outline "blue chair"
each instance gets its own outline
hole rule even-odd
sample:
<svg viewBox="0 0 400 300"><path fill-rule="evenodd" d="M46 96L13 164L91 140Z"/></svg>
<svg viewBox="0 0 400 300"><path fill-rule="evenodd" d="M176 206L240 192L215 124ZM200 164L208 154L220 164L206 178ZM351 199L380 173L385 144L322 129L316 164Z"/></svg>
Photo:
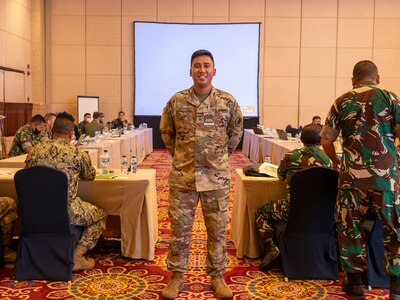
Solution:
<svg viewBox="0 0 400 300"><path fill-rule="evenodd" d="M74 251L76 243L82 231L82 227L70 225L68 213L68 180L66 174L56 169L42 166L37 166L20 170L14 175L14 180L20 208L21 230L15 269L15 280L47 280L70 281L72 277Z"/></svg>
<svg viewBox="0 0 400 300"><path fill-rule="evenodd" d="M307 280L308 279L323 279L338 280L338 256L335 237L335 226L334 209L336 201L338 180L338 172L324 167L315 167L298 171L292 176L290 184L290 208L287 225L283 232L278 227L277 236L281 253L281 259L283 271L286 280L286 278Z"/></svg>
<svg viewBox="0 0 400 300"><path fill-rule="evenodd" d="M384 263L384 256L383 233L383 226L382 222L378 217L374 220L376 221L366 220L363 227L368 227L367 223L373 222L372 230L371 230L366 246L368 268L366 272L367 277L366 282L369 290L373 287L378 288L390 288L390 277L386 273Z"/></svg>

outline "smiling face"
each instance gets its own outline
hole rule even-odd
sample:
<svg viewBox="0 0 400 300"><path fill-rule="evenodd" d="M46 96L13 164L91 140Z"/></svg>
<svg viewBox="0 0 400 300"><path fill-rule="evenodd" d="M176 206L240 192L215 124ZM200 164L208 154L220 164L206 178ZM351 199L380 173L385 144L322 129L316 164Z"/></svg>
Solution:
<svg viewBox="0 0 400 300"><path fill-rule="evenodd" d="M210 92L212 80L216 73L213 62L209 56L198 56L193 59L192 64L190 71L190 75L193 79L194 84L194 88L197 93Z"/></svg>

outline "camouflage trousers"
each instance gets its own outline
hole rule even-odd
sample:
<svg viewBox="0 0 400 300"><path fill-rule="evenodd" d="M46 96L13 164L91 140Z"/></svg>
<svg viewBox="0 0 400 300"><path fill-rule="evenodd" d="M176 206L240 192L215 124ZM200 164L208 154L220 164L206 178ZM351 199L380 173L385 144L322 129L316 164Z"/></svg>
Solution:
<svg viewBox="0 0 400 300"><path fill-rule="evenodd" d="M89 250L93 248L96 244L103 231L106 227L106 220L107 214L105 210L101 208L90 203L83 201L78 197L69 203L69 211L70 223L74 225L83 226L84 228L82 235L78 243L84 246Z"/></svg>
<svg viewBox="0 0 400 300"><path fill-rule="evenodd" d="M171 238L168 255L166 261L168 270L173 271L186 272L188 267L189 251L189 247L196 208L200 199L205 224L207 231L207 245L206 272L213 276L223 275L227 264L226 243L226 228L228 220L229 189L224 189L211 191L199 192L174 188L170 186L169 197L169 208L168 213L171 224Z"/></svg>
<svg viewBox="0 0 400 300"><path fill-rule="evenodd" d="M273 236L274 230L274 224L278 222L286 222L289 214L289 202L288 198L274 200L269 202L265 205L256 211L256 225L259 237L261 242L262 242L269 238Z"/></svg>
<svg viewBox="0 0 400 300"><path fill-rule="evenodd" d="M3 236L3 245L7 247L8 246L9 246L12 240L14 227L14 222L17 218L17 207L16 203L12 198L6 197L0 197L0 224Z"/></svg>
<svg viewBox="0 0 400 300"><path fill-rule="evenodd" d="M399 193L395 192L352 189L339 189L336 208L336 216L338 223L338 239L340 251L340 258L344 271L350 273L361 272L367 269L366 250L365 241L363 237L363 226L366 215L369 209L374 211L382 221L384 229L383 235L385 251L386 271L393 276L400 276L400 225L399 221L400 215L400 205Z"/></svg>

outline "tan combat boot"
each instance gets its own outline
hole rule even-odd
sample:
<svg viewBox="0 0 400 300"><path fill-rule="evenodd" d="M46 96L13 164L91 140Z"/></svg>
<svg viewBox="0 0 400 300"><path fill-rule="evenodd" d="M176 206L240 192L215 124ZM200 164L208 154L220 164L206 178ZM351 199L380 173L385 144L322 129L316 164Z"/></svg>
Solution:
<svg viewBox="0 0 400 300"><path fill-rule="evenodd" d="M163 290L162 291L162 296L166 299L174 299L179 296L179 291L183 289L183 275L185 275L181 272L173 272L173 274L170 280Z"/></svg>
<svg viewBox="0 0 400 300"><path fill-rule="evenodd" d="M85 258L84 255L87 251L88 249L82 245L78 244L75 249L74 256L74 264L73 271L86 270L91 269L95 266L95 262L94 259L90 258Z"/></svg>
<svg viewBox="0 0 400 300"><path fill-rule="evenodd" d="M215 295L220 298L226 299L227 298L232 298L233 296L231 289L229 287L224 280L222 276L212 276L211 279L211 289L215 291Z"/></svg>

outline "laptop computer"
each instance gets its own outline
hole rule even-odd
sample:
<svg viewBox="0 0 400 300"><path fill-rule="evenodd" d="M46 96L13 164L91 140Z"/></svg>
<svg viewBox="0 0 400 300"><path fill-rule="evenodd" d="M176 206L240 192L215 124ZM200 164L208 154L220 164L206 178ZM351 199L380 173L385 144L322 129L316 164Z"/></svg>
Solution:
<svg viewBox="0 0 400 300"><path fill-rule="evenodd" d="M288 140L287 134L284 130L280 129L276 129L279 139L284 140Z"/></svg>
<svg viewBox="0 0 400 300"><path fill-rule="evenodd" d="M264 133L262 129L257 127L253 127L252 129L253 129L254 134L264 135Z"/></svg>

